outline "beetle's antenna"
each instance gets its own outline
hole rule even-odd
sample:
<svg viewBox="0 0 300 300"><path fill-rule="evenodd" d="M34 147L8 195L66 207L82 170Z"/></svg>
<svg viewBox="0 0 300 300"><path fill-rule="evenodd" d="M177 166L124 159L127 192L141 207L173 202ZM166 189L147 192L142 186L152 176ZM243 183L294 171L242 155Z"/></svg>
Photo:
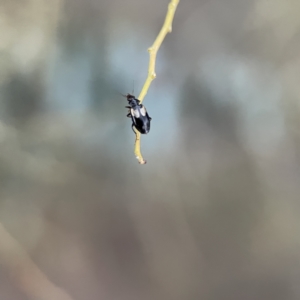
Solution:
<svg viewBox="0 0 300 300"><path fill-rule="evenodd" d="M133 82L133 86L132 95L134 95L134 79Z"/></svg>
<svg viewBox="0 0 300 300"><path fill-rule="evenodd" d="M125 95L121 93L119 94L121 95L126 98L127 98L127 95Z"/></svg>
<svg viewBox="0 0 300 300"><path fill-rule="evenodd" d="M126 98L127 98L127 95L125 95L116 90L113 90L122 96Z"/></svg>

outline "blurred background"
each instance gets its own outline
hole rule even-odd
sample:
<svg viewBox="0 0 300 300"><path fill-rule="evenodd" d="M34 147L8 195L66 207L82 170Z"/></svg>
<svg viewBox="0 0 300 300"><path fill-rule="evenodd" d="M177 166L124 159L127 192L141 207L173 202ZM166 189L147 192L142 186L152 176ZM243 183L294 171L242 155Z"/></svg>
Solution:
<svg viewBox="0 0 300 300"><path fill-rule="evenodd" d="M0 0L0 300L62 299L151 300L292 300L300 299L300 66L300 2L296 0L181 0L175 15L172 32L166 38L157 56L157 79L153 81L144 102L153 120L150 134L142 137L142 152L148 164L140 166L133 154L134 137L125 107L127 100L120 95L132 92L138 96L146 77L149 57L147 51L162 26L169 0L138 1L130 0ZM61 292L53 297L52 290Z"/></svg>

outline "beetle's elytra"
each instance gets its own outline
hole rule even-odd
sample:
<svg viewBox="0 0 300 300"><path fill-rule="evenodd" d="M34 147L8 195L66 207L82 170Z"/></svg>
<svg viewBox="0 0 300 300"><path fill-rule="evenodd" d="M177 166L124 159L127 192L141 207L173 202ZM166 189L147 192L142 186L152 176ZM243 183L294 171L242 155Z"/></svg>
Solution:
<svg viewBox="0 0 300 300"><path fill-rule="evenodd" d="M146 109L145 106L140 103L140 100L136 99L134 95L128 94L126 96L129 106L126 106L129 110L127 117L131 118L132 122L132 127L134 127L142 134L147 134L150 130L150 122L152 119L148 114Z"/></svg>

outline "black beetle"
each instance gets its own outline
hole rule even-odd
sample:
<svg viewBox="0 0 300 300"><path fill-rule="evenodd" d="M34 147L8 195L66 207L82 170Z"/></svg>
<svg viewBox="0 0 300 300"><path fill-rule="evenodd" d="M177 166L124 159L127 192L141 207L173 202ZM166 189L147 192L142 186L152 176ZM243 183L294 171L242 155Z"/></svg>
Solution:
<svg viewBox="0 0 300 300"><path fill-rule="evenodd" d="M147 134L150 130L150 122L152 119L148 114L146 109L145 106L140 103L140 100L136 99L134 95L128 94L124 97L126 97L129 104L130 105L125 107L129 109L129 112L126 116L132 119L132 128L134 127L142 134Z"/></svg>

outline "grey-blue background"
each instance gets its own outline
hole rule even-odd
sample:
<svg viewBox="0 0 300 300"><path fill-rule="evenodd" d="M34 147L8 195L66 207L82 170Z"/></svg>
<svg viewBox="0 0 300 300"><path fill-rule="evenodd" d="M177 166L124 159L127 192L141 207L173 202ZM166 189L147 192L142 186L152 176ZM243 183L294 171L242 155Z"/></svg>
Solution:
<svg viewBox="0 0 300 300"><path fill-rule="evenodd" d="M142 138L142 152L148 163L145 167L138 164L133 153L134 137L125 107L127 100L120 95L133 91L138 96L146 77L149 57L146 50L153 42L164 20L168 1L76 0L0 0L0 222L27 252L36 264L54 284L64 289L76 300L103 299L276 300L295 300L300 298L300 224L299 220L300 178L300 103L299 75L300 71L300 28L299 1L235 0L181 0L175 16L172 33L167 36L157 56L156 78L152 83L144 103L153 119L151 132ZM20 290L9 270L0 266L0 298L7 300L32 299ZM5 259L0 246L0 262Z"/></svg>

